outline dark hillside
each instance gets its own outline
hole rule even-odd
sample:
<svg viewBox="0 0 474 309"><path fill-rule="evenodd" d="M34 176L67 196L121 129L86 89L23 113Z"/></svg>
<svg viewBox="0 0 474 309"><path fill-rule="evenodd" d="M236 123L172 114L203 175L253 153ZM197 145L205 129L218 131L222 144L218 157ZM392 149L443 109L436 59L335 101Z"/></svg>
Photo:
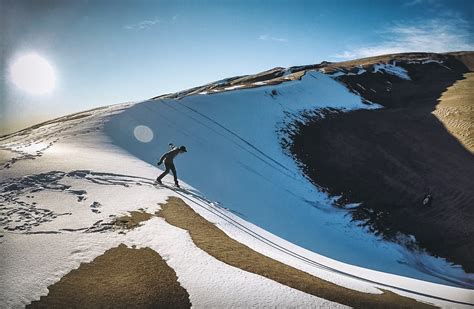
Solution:
<svg viewBox="0 0 474 309"><path fill-rule="evenodd" d="M343 83L369 101L381 104L386 108L375 110L362 110L346 113L329 113L324 117L315 117L310 122L300 126L300 134L294 137L290 149L312 180L333 195L341 195L340 204L362 202L360 206L353 210L353 218L388 238L395 238L398 231L415 236L422 248L463 266L466 271L474 272L474 174L474 151L465 145L472 145L472 134L474 97L470 91L474 75L469 72L473 69L474 53L435 54L410 54L390 55L330 65L325 68L329 71L351 73L336 77ZM412 80L406 80L384 72L373 73L373 66L379 63L391 63L395 60L397 66L405 68ZM422 206L422 199L429 191L433 197L432 206ZM454 99L445 102L440 99L447 90L455 94ZM433 113L440 105L452 112L445 115ZM444 123L444 117L454 117L451 122ZM462 105L456 96L464 97ZM362 69L367 71L362 74L354 73Z"/></svg>

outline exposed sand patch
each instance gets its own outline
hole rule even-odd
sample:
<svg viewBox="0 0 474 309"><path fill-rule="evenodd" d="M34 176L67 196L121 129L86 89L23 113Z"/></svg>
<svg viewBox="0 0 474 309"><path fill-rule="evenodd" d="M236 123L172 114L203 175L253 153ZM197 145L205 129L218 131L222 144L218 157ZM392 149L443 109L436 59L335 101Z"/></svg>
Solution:
<svg viewBox="0 0 474 309"><path fill-rule="evenodd" d="M140 226L142 221L143 222L149 220L153 215L145 212L143 211L131 211L129 215L124 216L116 218L116 219L113 224L117 227L119 228L126 229L130 230Z"/></svg>
<svg viewBox="0 0 474 309"><path fill-rule="evenodd" d="M89 263L82 264L78 269L72 271L56 283L49 287L49 294L30 304L28 308L187 308L191 307L188 292L178 283L176 273L166 263L157 252L149 248L131 249L122 244L118 247L109 250Z"/></svg>
<svg viewBox="0 0 474 309"><path fill-rule="evenodd" d="M465 148L474 154L474 73L471 72L464 74L465 79L457 81L443 93L435 110L433 113L445 126L447 130L463 144Z"/></svg>
<svg viewBox="0 0 474 309"><path fill-rule="evenodd" d="M188 231L193 241L198 247L217 259L227 264L265 277L280 283L299 290L328 300L358 308L370 308L374 307L385 308L423 308L431 306L403 297L388 291L383 294L377 295L364 293L341 287L313 276L265 256L232 239L215 226L196 213L180 199L175 197L170 197L167 203L162 205L162 209L158 214L171 224Z"/></svg>

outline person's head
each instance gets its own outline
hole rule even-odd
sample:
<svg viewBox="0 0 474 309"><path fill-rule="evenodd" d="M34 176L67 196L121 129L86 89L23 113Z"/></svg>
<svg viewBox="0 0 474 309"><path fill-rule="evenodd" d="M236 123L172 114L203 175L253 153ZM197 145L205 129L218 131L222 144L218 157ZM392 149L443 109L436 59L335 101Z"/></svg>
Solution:
<svg viewBox="0 0 474 309"><path fill-rule="evenodd" d="M186 147L185 146L181 146L179 147L180 153L184 153L187 152Z"/></svg>

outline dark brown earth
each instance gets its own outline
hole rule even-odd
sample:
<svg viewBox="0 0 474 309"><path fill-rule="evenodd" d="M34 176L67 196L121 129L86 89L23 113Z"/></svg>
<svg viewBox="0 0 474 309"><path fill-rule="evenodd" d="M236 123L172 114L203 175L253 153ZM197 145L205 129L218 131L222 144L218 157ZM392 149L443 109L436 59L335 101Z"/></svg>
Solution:
<svg viewBox="0 0 474 309"><path fill-rule="evenodd" d="M401 296L389 291L383 291L383 294L370 294L348 289L313 276L307 273L272 259L257 252L229 237L222 231L195 212L179 198L170 197L166 204L162 204L162 209L159 213L168 223L188 231L195 245L220 261L243 270L257 274L299 290L328 300L358 308L427 308L432 306ZM251 304L242 304L243 307L251 307Z"/></svg>
<svg viewBox="0 0 474 309"><path fill-rule="evenodd" d="M326 117L314 117L306 124L299 124L299 134L293 136L289 148L310 178L332 195L341 195L340 204L362 202L360 206L352 210L353 219L388 238L395 238L398 232L414 235L418 241L418 245L435 255L447 258L451 262L462 265L467 272L474 273L474 155L465 145L472 145L472 137L461 127L457 127L454 135L447 131L449 127L437 113L433 114L443 93L454 84L472 75L466 74L474 69L474 52L447 54L411 54L391 55L343 63L338 66L348 70L356 70L359 65L371 72L373 64L395 60L408 71L412 81L403 80L389 74L373 73L340 76L339 80L368 100L382 105L386 108L375 110L364 110L342 113L327 110L322 112ZM463 124L472 127L474 98L463 93L464 106L461 114ZM409 62L420 58L443 60L443 66L436 63L414 64ZM453 112L450 117L457 118L456 99L442 103ZM434 197L431 207L424 207L421 201L429 191ZM337 64L331 64L332 68L338 68ZM454 90L462 92L463 87Z"/></svg>
<svg viewBox="0 0 474 309"><path fill-rule="evenodd" d="M109 250L89 263L82 264L79 268L70 272L58 282L48 288L49 294L40 298L41 300L32 302L27 308L191 308L189 296L186 290L180 286L175 273L166 263L157 252L149 248L135 249L129 248L122 244L118 247Z"/></svg>

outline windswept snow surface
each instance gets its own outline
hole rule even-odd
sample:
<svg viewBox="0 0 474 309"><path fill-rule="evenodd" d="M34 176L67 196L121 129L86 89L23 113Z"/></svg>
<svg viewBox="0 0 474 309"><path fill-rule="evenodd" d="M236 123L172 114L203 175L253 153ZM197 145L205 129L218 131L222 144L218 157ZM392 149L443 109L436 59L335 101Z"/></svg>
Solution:
<svg viewBox="0 0 474 309"><path fill-rule="evenodd" d="M348 308L342 305L307 294L263 277L235 268L217 260L195 246L188 233L167 223L161 218L153 218L135 230L122 234L112 229L110 223L117 217L132 211L145 211L154 214L170 195L184 198L172 190L153 186L154 179L159 170L125 152L111 144L109 138L102 134L103 112L75 121L61 121L2 141L2 148L18 151L26 144L52 143L49 148L33 160L21 157L14 151L1 159L18 159L11 166L0 168L0 225L9 229L0 229L0 308L20 308L48 293L47 288L82 263L89 262L109 249L124 243L129 246L148 247L158 252L175 271L179 282L189 292L191 304L196 308L215 307L303 307ZM117 106L104 111L108 116L127 106ZM193 189L182 183L183 187Z"/></svg>
<svg viewBox="0 0 474 309"><path fill-rule="evenodd" d="M395 273L441 283L448 282L420 271L435 266L450 278L466 278L461 270L449 266L442 260L412 253L399 245L383 242L352 224L343 210L337 210L330 206L331 200L317 190L300 174L293 159L284 154L280 146L279 129L303 110L329 106L339 108L371 108L333 79L322 74L310 73L302 79L273 86L219 93L209 96L192 96L177 100L168 99L113 106L66 117L34 129L1 139L0 198L0 261L0 308L15 308L23 306L47 293L47 287L84 262L89 262L107 250L122 243L155 249L176 272L179 282L188 291L193 307L343 307L338 304L297 291L260 276L243 271L212 258L194 245L187 232L168 224L162 218L153 218L134 230L122 235L109 224L117 217L135 210L142 210L153 214L170 195L181 198L200 214L235 239L261 253L324 279L349 288L370 293L380 293L381 288L444 307L467 307L474 302L474 294L471 290L389 274ZM162 171L153 165L170 142L187 145L189 152L177 158L176 163L184 192L154 187L153 180ZM350 264L387 271L383 273ZM171 177L167 175L164 182L171 183ZM277 95L270 94L273 89L277 89Z"/></svg>
<svg viewBox="0 0 474 309"><path fill-rule="evenodd" d="M442 259L433 258L421 252L408 251L403 245L386 242L351 223L345 210L339 210L331 206L331 201L326 194L320 192L302 175L293 158L285 154L280 144L282 136L278 132L303 111L327 107L338 108L344 110L379 107L362 103L360 97L351 93L342 85L329 76L314 71L306 74L301 80L286 82L279 85L219 93L209 96L189 96L178 100L164 99L137 104L112 118L106 125L106 130L115 143L137 157L151 164L155 164L170 142L186 146L189 152L176 158L179 178L192 185L211 201L215 201L250 222L297 245L339 261L371 269L438 283L465 286L472 286L473 276L465 274L460 267L451 266ZM152 128L155 138L151 143L140 143L131 133L139 124ZM274 88L278 95L271 95Z"/></svg>

